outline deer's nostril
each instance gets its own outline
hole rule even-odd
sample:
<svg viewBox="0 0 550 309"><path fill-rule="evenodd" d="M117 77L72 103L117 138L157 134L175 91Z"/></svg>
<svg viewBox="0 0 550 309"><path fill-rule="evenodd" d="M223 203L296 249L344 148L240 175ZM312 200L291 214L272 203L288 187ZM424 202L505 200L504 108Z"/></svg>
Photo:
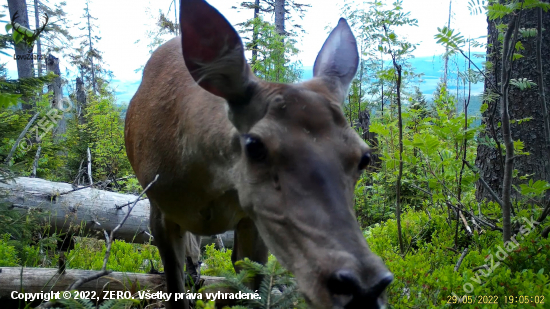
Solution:
<svg viewBox="0 0 550 309"><path fill-rule="evenodd" d="M344 269L334 272L330 277L327 283L327 287L329 291L333 294L341 294L345 295L356 294L360 292L361 288L360 283L357 277L349 270Z"/></svg>
<svg viewBox="0 0 550 309"><path fill-rule="evenodd" d="M393 280L393 276L392 274L388 272L373 286L370 288L368 294L373 298L378 298L383 292L386 288Z"/></svg>

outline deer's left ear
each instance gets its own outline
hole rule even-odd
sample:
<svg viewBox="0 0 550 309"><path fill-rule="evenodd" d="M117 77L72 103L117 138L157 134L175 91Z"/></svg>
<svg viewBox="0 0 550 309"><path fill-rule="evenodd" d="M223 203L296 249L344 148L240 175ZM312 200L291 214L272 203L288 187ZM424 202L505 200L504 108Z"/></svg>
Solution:
<svg viewBox="0 0 550 309"><path fill-rule="evenodd" d="M225 98L230 103L239 102L241 98L246 96L250 78L250 71L244 55L244 48L240 37L233 27L218 11L203 0L180 0L180 22L183 57L188 70L194 79L201 87L215 95Z"/></svg>
<svg viewBox="0 0 550 309"><path fill-rule="evenodd" d="M347 94L349 86L357 71L359 60L359 56L357 48L356 40L346 20L342 17L336 26L330 34L323 46L316 59L313 70L313 76L326 78L332 91L336 94L341 103Z"/></svg>

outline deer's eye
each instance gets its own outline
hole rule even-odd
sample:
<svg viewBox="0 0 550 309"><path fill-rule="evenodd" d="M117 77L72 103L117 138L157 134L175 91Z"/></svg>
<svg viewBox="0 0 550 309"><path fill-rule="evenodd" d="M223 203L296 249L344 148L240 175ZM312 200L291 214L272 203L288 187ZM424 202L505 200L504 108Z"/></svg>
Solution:
<svg viewBox="0 0 550 309"><path fill-rule="evenodd" d="M370 153L368 152L367 152L362 155L362 156L358 166L358 169L361 170L365 169L370 163L371 159Z"/></svg>
<svg viewBox="0 0 550 309"><path fill-rule="evenodd" d="M247 135L245 137L245 151L248 158L253 161L260 162L265 160L267 156L267 149L263 143L259 138L253 136Z"/></svg>

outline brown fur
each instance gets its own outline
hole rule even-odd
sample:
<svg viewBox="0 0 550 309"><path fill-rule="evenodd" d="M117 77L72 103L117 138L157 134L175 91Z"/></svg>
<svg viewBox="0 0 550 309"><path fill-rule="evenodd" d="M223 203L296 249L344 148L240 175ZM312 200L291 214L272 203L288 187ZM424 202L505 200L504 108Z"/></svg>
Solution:
<svg viewBox="0 0 550 309"><path fill-rule="evenodd" d="M128 157L141 184L145 186L159 173L159 178L148 193L152 206L151 225L165 265L169 291L182 291L182 239L187 231L204 236L237 229L233 260L248 257L261 263L267 260L267 247L284 266L293 272L308 302L315 308L342 308L347 302L340 303L327 289L327 282L332 274L342 269L350 270L358 279L360 292L367 295L388 272L381 260L370 251L355 218L353 207L354 186L361 172L357 167L363 154L369 151L367 145L347 123L341 108L342 89L329 78L321 76L299 84L278 84L261 81L252 76L247 78L255 91L246 106L229 106L225 100L206 91L197 84L187 69L183 58L180 38L174 38L155 51L145 68L142 82L128 109L125 132ZM250 162L243 152L244 133L251 134L261 139L268 150L268 161L262 163ZM349 306L344 308L378 308L377 292L372 303ZM167 307L177 307L176 303L168 303Z"/></svg>

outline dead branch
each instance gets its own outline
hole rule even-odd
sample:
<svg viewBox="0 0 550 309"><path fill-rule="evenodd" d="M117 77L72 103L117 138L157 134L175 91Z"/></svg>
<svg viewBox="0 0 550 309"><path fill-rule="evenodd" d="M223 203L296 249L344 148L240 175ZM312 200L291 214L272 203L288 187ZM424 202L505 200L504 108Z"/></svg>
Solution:
<svg viewBox="0 0 550 309"><path fill-rule="evenodd" d="M128 218L131 212L139 200L147 191L158 179L159 175L157 174L153 181L147 185L147 186L141 193L129 209L122 221L111 231L110 235L107 235L107 233L104 229L104 231L106 238L106 251L102 268L101 272L98 273L91 276L82 278L73 283L67 290L75 290L83 284L90 281L95 280L101 277L110 273L107 269L107 265L110 255L113 240L115 234L125 222ZM88 155L89 153L89 147L88 149Z"/></svg>
<svg viewBox="0 0 550 309"><path fill-rule="evenodd" d="M36 119L38 117L39 113L35 113L35 114L27 124L16 140L9 153L5 160L5 163L8 164L14 154L16 149L25 135Z"/></svg>
<svg viewBox="0 0 550 309"><path fill-rule="evenodd" d="M91 153L89 148L88 146L87 151L88 164L87 173L88 171L89 184L92 185L93 183L92 177L91 160Z"/></svg>
<svg viewBox="0 0 550 309"><path fill-rule="evenodd" d="M457 262L455 266L454 271L457 272L460 267L461 264L466 255L467 255L468 251L468 247L466 247L462 253L462 254Z"/></svg>

